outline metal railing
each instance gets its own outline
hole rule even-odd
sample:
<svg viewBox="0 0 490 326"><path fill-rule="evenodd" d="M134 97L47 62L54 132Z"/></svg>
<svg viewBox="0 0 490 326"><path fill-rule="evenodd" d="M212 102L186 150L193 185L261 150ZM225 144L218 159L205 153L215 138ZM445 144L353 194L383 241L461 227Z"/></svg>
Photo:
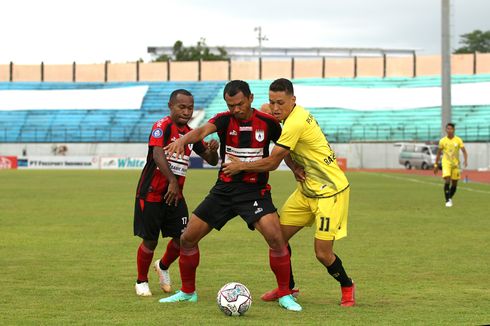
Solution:
<svg viewBox="0 0 490 326"><path fill-rule="evenodd" d="M104 142L113 143L147 143L150 131L149 127L135 127L131 128L115 127L91 127L69 128L28 128L0 127L0 143L52 143L56 142L71 143L100 143ZM330 142L338 143L353 142L371 142L414 141L431 142L436 141L441 137L440 126L402 126L392 127L373 125L367 126L352 126L348 128L324 128L324 132ZM465 142L490 142L490 124L485 125L465 126L458 126L456 132Z"/></svg>

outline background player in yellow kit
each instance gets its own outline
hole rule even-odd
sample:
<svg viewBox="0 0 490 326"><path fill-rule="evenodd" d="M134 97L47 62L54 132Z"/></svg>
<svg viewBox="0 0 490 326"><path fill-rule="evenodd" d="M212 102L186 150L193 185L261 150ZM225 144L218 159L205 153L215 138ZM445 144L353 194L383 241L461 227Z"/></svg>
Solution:
<svg viewBox="0 0 490 326"><path fill-rule="evenodd" d="M278 120L283 122L283 127L281 135L269 157L253 162L242 162L236 159L224 165L224 172L232 175L242 171L259 172L275 170L283 159L295 173L297 188L290 196L282 208L280 216L281 229L286 242L305 226L316 225L315 240L315 253L317 258L327 269L330 275L340 283L342 293L341 306L351 306L355 304L354 292L355 288L353 282L347 275L340 259L333 251L333 241L346 236L349 199L349 183L345 175L337 164L335 154L332 150L316 120L307 110L296 104L293 86L289 80L281 78L274 81L269 87L269 98L272 115ZM276 289L263 294L262 299L266 301L277 299Z"/></svg>
<svg viewBox="0 0 490 326"><path fill-rule="evenodd" d="M452 198L456 192L458 180L460 179L460 173L459 150L463 151L464 161L464 167L467 168L467 159L468 155L461 138L455 135L455 125L449 122L446 126L446 132L447 136L440 139L434 167L434 172L436 175L439 167L438 163L442 152L443 153L442 162L442 176L444 179L444 192L446 203L446 207L453 207Z"/></svg>

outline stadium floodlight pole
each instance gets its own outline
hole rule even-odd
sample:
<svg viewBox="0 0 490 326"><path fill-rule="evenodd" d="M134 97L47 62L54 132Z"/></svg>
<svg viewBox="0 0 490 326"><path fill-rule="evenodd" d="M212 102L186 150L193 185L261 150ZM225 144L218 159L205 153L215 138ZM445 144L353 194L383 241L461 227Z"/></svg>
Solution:
<svg viewBox="0 0 490 326"><path fill-rule="evenodd" d="M442 128L441 133L444 135L446 123L451 122L451 64L450 29L450 0L442 0L442 16L441 14L442 26L441 54L442 60L442 98L441 121Z"/></svg>
<svg viewBox="0 0 490 326"><path fill-rule="evenodd" d="M269 39L264 35L262 35L262 27L260 26L254 28L254 31L258 32L258 37L257 37L259 44L258 51L259 49L259 58L263 57L262 56L262 41L266 41Z"/></svg>

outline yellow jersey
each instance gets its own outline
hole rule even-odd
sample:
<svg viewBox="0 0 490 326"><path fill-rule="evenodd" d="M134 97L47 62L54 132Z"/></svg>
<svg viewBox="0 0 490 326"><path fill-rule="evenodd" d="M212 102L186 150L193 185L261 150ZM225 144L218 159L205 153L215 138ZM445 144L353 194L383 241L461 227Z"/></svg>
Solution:
<svg viewBox="0 0 490 326"><path fill-rule="evenodd" d="M447 136L439 140L439 149L443 150L442 164L450 164L454 166L459 166L459 152L461 148L465 148L462 139L456 136L454 136L451 140Z"/></svg>
<svg viewBox="0 0 490 326"><path fill-rule="evenodd" d="M303 182L298 182L298 190L307 197L319 198L330 197L346 189L349 185L347 178L337 163L335 154L314 117L306 110L297 104L284 122L282 132L280 138L275 144L289 150L292 158L296 163L304 167L307 179Z"/></svg>

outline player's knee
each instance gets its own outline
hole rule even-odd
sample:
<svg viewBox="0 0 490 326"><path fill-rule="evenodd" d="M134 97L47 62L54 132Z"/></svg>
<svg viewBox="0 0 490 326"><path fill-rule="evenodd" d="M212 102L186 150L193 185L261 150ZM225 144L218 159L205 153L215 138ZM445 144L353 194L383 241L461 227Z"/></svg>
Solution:
<svg viewBox="0 0 490 326"><path fill-rule="evenodd" d="M274 235L266 238L266 240L270 248L274 250L280 250L286 246L286 244L282 236L278 235Z"/></svg>
<svg viewBox="0 0 490 326"><path fill-rule="evenodd" d="M322 264L326 266L330 266L334 262L336 258L333 252L329 251L315 251L316 257Z"/></svg>
<svg viewBox="0 0 490 326"><path fill-rule="evenodd" d="M193 238L192 236L187 234L184 232L180 238L180 246L183 248L192 248L197 246L198 242L198 240Z"/></svg>
<svg viewBox="0 0 490 326"><path fill-rule="evenodd" d="M158 242L158 240L143 240L143 245L148 249L152 251L154 251L156 249Z"/></svg>

